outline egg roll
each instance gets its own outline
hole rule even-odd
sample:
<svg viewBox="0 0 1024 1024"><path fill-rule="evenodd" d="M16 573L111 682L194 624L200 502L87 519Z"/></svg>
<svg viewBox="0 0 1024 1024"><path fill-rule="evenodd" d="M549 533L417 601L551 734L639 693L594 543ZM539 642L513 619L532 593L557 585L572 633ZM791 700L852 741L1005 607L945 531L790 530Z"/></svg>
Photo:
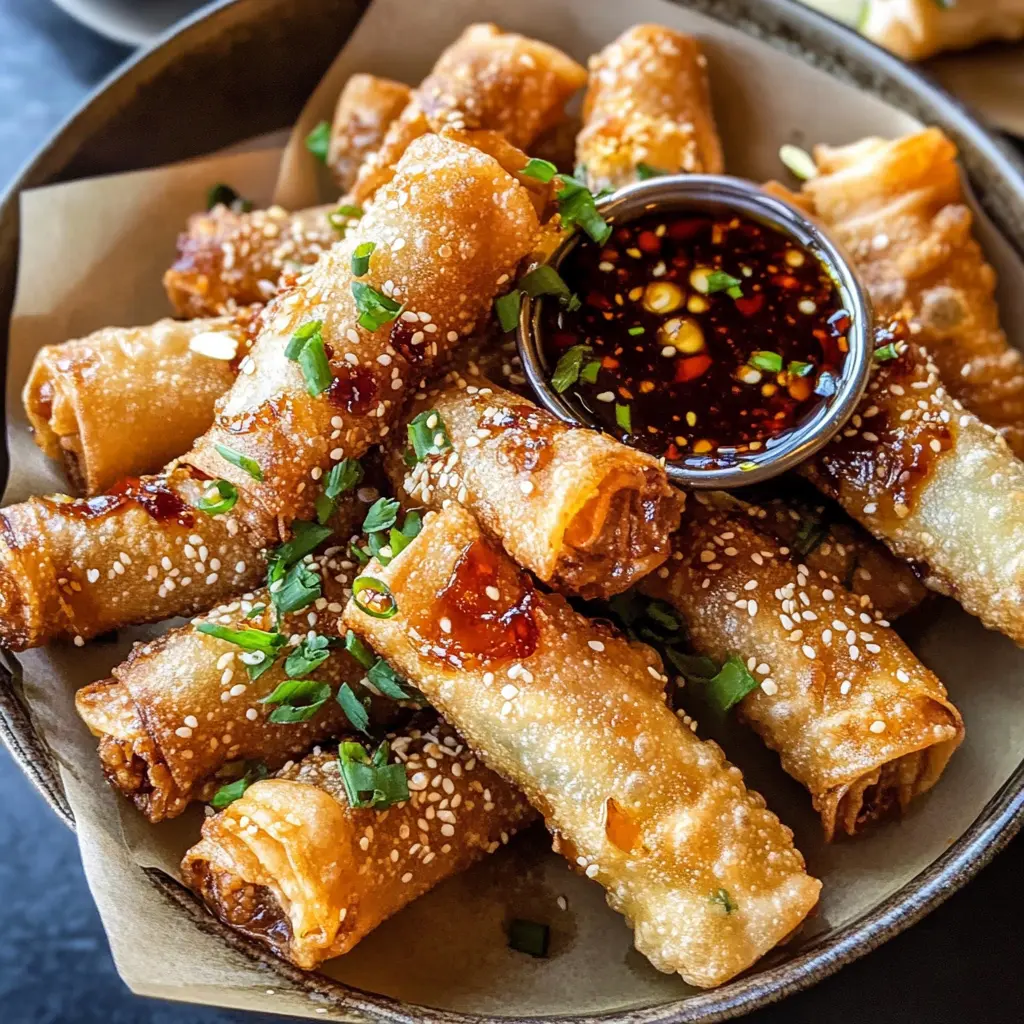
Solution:
<svg viewBox="0 0 1024 1024"><path fill-rule="evenodd" d="M947 50L966 49L990 40L1015 40L1024 37L1024 2L1020 0L958 0L947 2L932 0L865 0L859 28L868 38L906 60L921 60Z"/></svg>
<svg viewBox="0 0 1024 1024"><path fill-rule="evenodd" d="M1024 465L1012 454L1003 438L969 412L949 394L928 354L913 341L905 323L896 322L877 332L880 351L894 357L878 362L858 410L841 432L799 471L901 557L913 563L926 587L954 598L987 626L1024 645Z"/></svg>
<svg viewBox="0 0 1024 1024"><path fill-rule="evenodd" d="M352 232L263 312L259 333L234 385L219 404L215 422L178 467L157 477L144 477L134 485L137 497L108 510L103 495L84 505L38 498L0 511L0 640L8 647L34 646L68 633L83 638L126 624L197 612L255 585L263 571L260 549L291 538L294 521L311 521L331 470L348 458L357 458L386 435L409 390L488 315L493 297L529 249L539 224L526 191L489 156L450 140L428 135L411 145L381 199ZM285 354L299 328L317 337L323 355L325 391L317 393L298 363ZM238 494L229 513L216 517L192 510L213 480ZM360 309L354 294L353 255L357 247L372 242L376 246L358 282L372 291L371 312ZM206 556L189 555L203 547L222 567L212 572Z"/></svg>
<svg viewBox="0 0 1024 1024"><path fill-rule="evenodd" d="M694 38L658 25L644 24L630 28L589 61L589 81L583 108L583 126L577 140L577 164L583 168L591 190L617 189L636 180L638 167L641 174L688 173L723 173L723 154L712 112L705 57Z"/></svg>
<svg viewBox="0 0 1024 1024"><path fill-rule="evenodd" d="M311 613L305 608L274 621L271 597L266 588L244 594L213 609L186 626L171 630L156 639L136 644L126 661L114 668L112 677L86 686L76 693L76 710L99 741L98 754L107 779L153 823L179 815L191 801L208 801L220 787L242 773L239 762L258 761L269 771L279 770L290 758L303 756L316 743L352 728L335 697L341 685L359 686L367 671L341 644L340 614L349 595L351 564L337 554L316 556L309 566L322 580L322 594ZM313 678L330 686L331 698L308 720L280 723L270 720L278 705L260 702L290 678L284 667L288 657L307 640L313 640L317 653L323 644L324 660L297 678ZM241 633L254 628L287 639L276 656L197 629L205 623ZM386 722L399 705L380 699L369 707L374 722Z"/></svg>
<svg viewBox="0 0 1024 1024"><path fill-rule="evenodd" d="M79 339L42 347L37 354L23 392L23 402L37 444L48 457L61 461L74 490L94 496L127 477L155 471L185 450L212 423L215 401L230 387L250 343L245 318L223 317L182 322L164 319L143 327L105 328Z"/></svg>
<svg viewBox="0 0 1024 1024"><path fill-rule="evenodd" d="M956 161L956 147L938 128L932 128L892 141L872 137L844 147L817 146L814 151L819 174L805 183L802 193L821 222L850 253L881 320L900 314L908 317L916 339L929 352L949 393L984 421L1000 431L1018 456L1024 454L1024 355L1012 346L1001 328L995 294L996 277L973 234L973 214L967 205Z"/></svg>
<svg viewBox="0 0 1024 1024"><path fill-rule="evenodd" d="M896 808L903 810L936 782L963 736L963 723L940 681L926 669L872 607L865 608L832 576L789 561L770 537L756 529L747 515L726 512L698 499L686 510L670 562L641 583L643 593L673 605L684 616L695 651L720 663L736 653L746 662L752 689L738 704L739 713L780 756L783 769L808 789L829 841L837 831L852 835Z"/></svg>
<svg viewBox="0 0 1024 1024"><path fill-rule="evenodd" d="M352 188L360 166L368 156L378 150L391 123L400 115L411 99L412 90L405 84L365 73L356 73L349 78L338 98L332 122L326 162L341 193L346 193Z"/></svg>
<svg viewBox="0 0 1024 1024"><path fill-rule="evenodd" d="M338 746L320 749L269 779L257 782L225 810L203 822L202 839L187 852L182 864L183 878L220 920L301 968L314 969L327 959L346 953L379 924L425 892L498 848L535 817L531 807L515 789L486 768L448 726L438 723L424 728L413 726L389 737L391 755L406 773L409 799L383 809L352 806L339 767Z"/></svg>
<svg viewBox="0 0 1024 1024"><path fill-rule="evenodd" d="M483 130L499 132L511 145L524 150L565 119L565 104L586 82L586 71L563 52L545 43L513 33L502 32L495 24L471 24L440 56L431 73L415 91L411 102L391 125L379 150L363 163L349 197L356 203L366 203L389 178L397 161L415 138L447 128L470 131Z"/></svg>
<svg viewBox="0 0 1024 1024"><path fill-rule="evenodd" d="M451 374L443 385L413 402L405 420L444 438L418 461L405 436L399 433L388 447L385 463L393 488L411 504L438 509L451 500L470 510L490 536L500 541L513 558L551 586L590 598L617 594L666 560L670 549L670 535L678 523L683 494L671 486L659 461L596 431L567 425L522 397L494 386L484 378Z"/></svg>
<svg viewBox="0 0 1024 1024"><path fill-rule="evenodd" d="M605 888L609 904L631 923L637 948L662 972L679 972L689 983L707 988L727 981L791 934L817 902L820 883L808 875L790 832L743 783L740 771L728 764L717 745L699 740L665 704L661 663L655 652L577 614L561 596L541 593L517 565L487 539L468 512L453 505L426 518L421 534L384 568L373 560L357 580L343 620L424 693L490 767L519 788L544 816L559 851Z"/></svg>

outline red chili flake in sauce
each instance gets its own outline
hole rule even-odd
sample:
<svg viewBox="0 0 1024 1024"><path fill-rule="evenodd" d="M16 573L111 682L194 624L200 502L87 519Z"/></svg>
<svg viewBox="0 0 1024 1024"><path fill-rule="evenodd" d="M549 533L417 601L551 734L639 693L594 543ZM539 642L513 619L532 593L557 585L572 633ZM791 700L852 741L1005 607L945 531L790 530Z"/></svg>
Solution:
<svg viewBox="0 0 1024 1024"><path fill-rule="evenodd" d="M397 353L412 364L420 363L430 355L436 354L436 340L423 330L424 324L418 321L409 321L399 318L392 326L389 337L390 343Z"/></svg>
<svg viewBox="0 0 1024 1024"><path fill-rule="evenodd" d="M495 662L523 659L533 654L538 643L538 628L533 615L534 588L530 577L485 541L477 540L467 547L460 556L447 583L416 625L417 631L430 644L434 654L460 667L484 666Z"/></svg>
<svg viewBox="0 0 1024 1024"><path fill-rule="evenodd" d="M190 528L194 522L194 510L158 478L143 480L136 478L127 478L114 486L106 494L64 502L57 502L47 498L42 499L59 514L85 520L101 519L132 503L141 506L146 513L157 522L175 521L183 527Z"/></svg>
<svg viewBox="0 0 1024 1024"><path fill-rule="evenodd" d="M584 408L607 432L643 450L696 468L733 465L801 426L832 398L845 363L851 319L827 270L815 254L775 229L749 218L666 213L646 215L615 229L614 244L600 247L582 238L558 266L564 282L583 302L575 312L552 300L542 302L542 336L550 368L573 344L590 346L579 366L598 363L562 393Z"/></svg>
<svg viewBox="0 0 1024 1024"><path fill-rule="evenodd" d="M376 402L378 391L377 381L372 371L364 367L348 368L343 367L338 370L326 392L328 401L354 415L366 415Z"/></svg>

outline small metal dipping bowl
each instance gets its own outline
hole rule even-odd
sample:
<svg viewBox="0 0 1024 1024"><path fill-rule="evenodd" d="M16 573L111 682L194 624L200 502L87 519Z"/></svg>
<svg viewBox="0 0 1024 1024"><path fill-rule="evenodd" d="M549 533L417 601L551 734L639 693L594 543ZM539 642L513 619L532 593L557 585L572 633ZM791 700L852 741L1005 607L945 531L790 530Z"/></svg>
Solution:
<svg viewBox="0 0 1024 1024"><path fill-rule="evenodd" d="M669 478L686 487L724 489L750 485L781 474L816 453L843 425L853 412L866 387L872 360L872 311L866 292L848 262L824 234L795 207L763 192L757 185L741 179L715 175L674 175L653 178L633 184L597 201L597 210L614 226L654 212L680 211L715 214L741 214L778 230L817 257L835 282L841 305L850 315L849 348L835 394L822 402L809 417L756 452L746 452L736 465L701 468L670 461L665 463ZM546 364L541 337L541 314L544 302L558 300L523 296L516 342L525 373L538 398L548 410L565 422L601 429L588 412L554 390L549 382L554 369ZM579 230L562 242L548 262L556 269L582 238Z"/></svg>

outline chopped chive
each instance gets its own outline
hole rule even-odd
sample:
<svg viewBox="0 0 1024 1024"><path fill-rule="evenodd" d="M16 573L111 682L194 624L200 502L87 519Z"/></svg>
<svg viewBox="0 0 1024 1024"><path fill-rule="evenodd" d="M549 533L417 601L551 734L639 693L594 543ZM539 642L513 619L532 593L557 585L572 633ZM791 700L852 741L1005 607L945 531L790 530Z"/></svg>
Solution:
<svg viewBox="0 0 1024 1024"><path fill-rule="evenodd" d="M511 291L495 300L495 311L502 331L509 333L517 328L522 296L522 291L518 288Z"/></svg>
<svg viewBox="0 0 1024 1024"><path fill-rule="evenodd" d="M282 570L291 566L306 555L312 553L320 543L330 537L333 531L329 527L302 520L294 520L291 526L293 537L288 541L283 543L273 550L268 560L271 570L268 574L268 582L272 582L284 573L280 571L273 571L278 567Z"/></svg>
<svg viewBox="0 0 1024 1024"><path fill-rule="evenodd" d="M225 460L241 469L258 482L262 482L263 474L260 466L255 460L227 446L217 443L214 448Z"/></svg>
<svg viewBox="0 0 1024 1024"><path fill-rule="evenodd" d="M396 522L400 505L397 500L381 497L370 508L365 517L362 527L363 533L373 533L390 529Z"/></svg>
<svg viewBox="0 0 1024 1024"><path fill-rule="evenodd" d="M453 448L444 423L439 413L433 410L425 410L417 415L408 425L407 430L408 441L417 462L422 462L429 456L438 454Z"/></svg>
<svg viewBox="0 0 1024 1024"><path fill-rule="evenodd" d="M326 478L324 492L329 498L334 499L354 487L363 479L364 471L358 460L350 458L346 458L332 467Z"/></svg>
<svg viewBox="0 0 1024 1024"><path fill-rule="evenodd" d="M407 700L410 696L402 686L402 681L390 666L382 659L378 659L371 667L367 674L367 679L382 695L395 700Z"/></svg>
<svg viewBox="0 0 1024 1024"><path fill-rule="evenodd" d="M377 659L373 652L351 629L346 632L344 643L346 651L365 669L371 668Z"/></svg>
<svg viewBox="0 0 1024 1024"><path fill-rule="evenodd" d="M343 710L350 723L354 728L368 736L372 735L369 728L369 716L367 708L368 701L364 704L347 683L343 683L339 688L336 696L336 700Z"/></svg>
<svg viewBox="0 0 1024 1024"><path fill-rule="evenodd" d="M584 365L580 372L579 377L580 380L590 384L596 383L601 366L600 360L591 360Z"/></svg>
<svg viewBox="0 0 1024 1024"><path fill-rule="evenodd" d="M269 718L270 722L277 724L293 724L309 721L329 699L331 691L329 684L310 679L292 679L280 683L272 693L260 699L259 703L276 705Z"/></svg>
<svg viewBox="0 0 1024 1024"><path fill-rule="evenodd" d="M306 677L330 657L330 649L331 641L329 637L318 634L305 637L287 658L284 665L286 675L290 678L296 679Z"/></svg>
<svg viewBox="0 0 1024 1024"><path fill-rule="evenodd" d="M326 391L330 386L333 380L323 341L317 336L308 340L299 354L298 362L306 383L307 394L314 397Z"/></svg>
<svg viewBox="0 0 1024 1024"><path fill-rule="evenodd" d="M814 368L813 364L808 362L797 360L792 360L787 367L787 372L794 376L801 377L806 376L812 372Z"/></svg>
<svg viewBox="0 0 1024 1024"><path fill-rule="evenodd" d="M352 272L355 277L360 277L368 272L370 257L376 247L376 243L371 241L360 243L354 250L351 263Z"/></svg>
<svg viewBox="0 0 1024 1024"><path fill-rule="evenodd" d="M375 331L395 320L402 310L402 306L389 297L362 281L352 281L351 289L359 314L358 324L368 331Z"/></svg>
<svg viewBox="0 0 1024 1024"><path fill-rule="evenodd" d="M566 302L571 299L572 294L556 269L549 265L541 265L534 268L522 277L519 282L520 287L530 296L553 295Z"/></svg>
<svg viewBox="0 0 1024 1024"><path fill-rule="evenodd" d="M631 408L629 404L623 404L615 403L615 414L617 425L627 434L632 434L631 413Z"/></svg>
<svg viewBox="0 0 1024 1024"><path fill-rule="evenodd" d="M791 144L783 144L779 150L779 157L782 163L798 178L802 180L808 180L817 176L818 172L816 164L812 156L801 148Z"/></svg>
<svg viewBox="0 0 1024 1024"><path fill-rule="evenodd" d="M393 557L397 556L419 533L422 527L422 518L418 512L412 510L405 517L401 528L394 527L390 530L389 541Z"/></svg>
<svg viewBox="0 0 1024 1024"><path fill-rule="evenodd" d="M726 291L731 297L736 298L743 297L740 289L741 281L726 272L719 269L715 269L708 273L706 278L708 295L722 291ZM735 289L735 293L731 290Z"/></svg>
<svg viewBox="0 0 1024 1024"><path fill-rule="evenodd" d="M269 773L267 766L262 762L246 762L246 772L241 778L221 786L214 794L210 801L211 806L216 810L222 810L241 797L253 782L262 780L268 777Z"/></svg>
<svg viewBox="0 0 1024 1024"><path fill-rule="evenodd" d="M212 482L210 490L197 502L197 508L211 516L224 514L231 510L237 502L238 496L237 488L227 480L218 479ZM217 492L218 498L211 497L213 490Z"/></svg>
<svg viewBox="0 0 1024 1024"><path fill-rule="evenodd" d="M357 577L353 583L352 594L353 601L360 610L374 618L381 619L388 619L397 615L398 607L396 599L386 584L374 577L362 575ZM369 591L371 596L365 600L361 597L364 591ZM373 603L384 603L384 609L376 608Z"/></svg>
<svg viewBox="0 0 1024 1024"><path fill-rule="evenodd" d="M331 130L330 125L326 120L322 120L308 133L305 139L305 145L308 151L323 163L326 163L330 142Z"/></svg>
<svg viewBox="0 0 1024 1024"><path fill-rule="evenodd" d="M579 379L584 359L592 353L592 347L584 345L572 345L558 360L551 382L553 389L559 393L563 393Z"/></svg>
<svg viewBox="0 0 1024 1024"><path fill-rule="evenodd" d="M342 778L350 805L354 808L371 808L382 809L410 799L405 766L400 763L388 763L390 749L386 740L381 743L371 757L360 743L344 740L339 746L339 760Z"/></svg>
<svg viewBox="0 0 1024 1024"><path fill-rule="evenodd" d="M899 357L899 353L896 347L895 343L889 343L874 350L874 359L879 362L889 361Z"/></svg>
<svg viewBox="0 0 1024 1024"><path fill-rule="evenodd" d="M569 228L578 226L597 243L603 245L611 235L612 227L597 211L594 196L584 183L569 175L558 175L560 187L556 193L557 206L563 226Z"/></svg>
<svg viewBox="0 0 1024 1024"><path fill-rule="evenodd" d="M770 351L754 351L749 358L749 365L759 370L774 374L781 372L783 365L783 361L782 356L778 353Z"/></svg>
<svg viewBox="0 0 1024 1024"><path fill-rule="evenodd" d="M643 335L645 332L644 326L639 326L630 327L628 330L628 334L632 336L636 336Z"/></svg>
<svg viewBox="0 0 1024 1024"><path fill-rule="evenodd" d="M706 682L703 693L719 712L725 713L760 685L748 670L743 660L737 655L732 655L722 666L718 673Z"/></svg>
<svg viewBox="0 0 1024 1024"><path fill-rule="evenodd" d="M508 932L508 947L516 951L521 952L536 958L545 958L548 954L550 934L550 928L545 924L523 919L515 919L510 922Z"/></svg>
<svg viewBox="0 0 1024 1024"><path fill-rule="evenodd" d="M303 609L322 596L321 581L319 575L311 571L303 562L298 562L284 574L282 585L270 595L279 619L285 615Z"/></svg>
<svg viewBox="0 0 1024 1024"><path fill-rule="evenodd" d="M315 319L302 324L292 335L285 349L285 357L293 361L297 360L301 352L310 340L321 335L323 320Z"/></svg>
<svg viewBox="0 0 1024 1024"><path fill-rule="evenodd" d="M360 219L364 213L363 208L356 205L342 204L328 214L328 220L332 227L343 237L353 221Z"/></svg>
<svg viewBox="0 0 1024 1024"><path fill-rule="evenodd" d="M530 158L525 167L521 170L521 174L535 179L543 183L549 182L557 172L557 167L552 163L546 160L537 158Z"/></svg>
<svg viewBox="0 0 1024 1024"><path fill-rule="evenodd" d="M235 630L219 624L207 622L202 622L195 625L197 631L226 641L249 651L259 651L270 657L274 657L286 643L287 638L284 634L252 628Z"/></svg>

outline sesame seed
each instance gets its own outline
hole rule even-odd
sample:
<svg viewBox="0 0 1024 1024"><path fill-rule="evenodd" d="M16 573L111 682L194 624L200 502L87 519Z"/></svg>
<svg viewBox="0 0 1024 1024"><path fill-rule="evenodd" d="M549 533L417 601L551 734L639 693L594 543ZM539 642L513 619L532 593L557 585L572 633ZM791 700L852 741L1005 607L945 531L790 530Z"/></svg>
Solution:
<svg viewBox="0 0 1024 1024"><path fill-rule="evenodd" d="M597 652L602 652L605 650L605 646L602 641L596 640L590 640L587 645L593 650Z"/></svg>
<svg viewBox="0 0 1024 1024"><path fill-rule="evenodd" d="M872 733L879 734L885 731L886 727L886 723L881 720L874 720L869 727L869 728Z"/></svg>

